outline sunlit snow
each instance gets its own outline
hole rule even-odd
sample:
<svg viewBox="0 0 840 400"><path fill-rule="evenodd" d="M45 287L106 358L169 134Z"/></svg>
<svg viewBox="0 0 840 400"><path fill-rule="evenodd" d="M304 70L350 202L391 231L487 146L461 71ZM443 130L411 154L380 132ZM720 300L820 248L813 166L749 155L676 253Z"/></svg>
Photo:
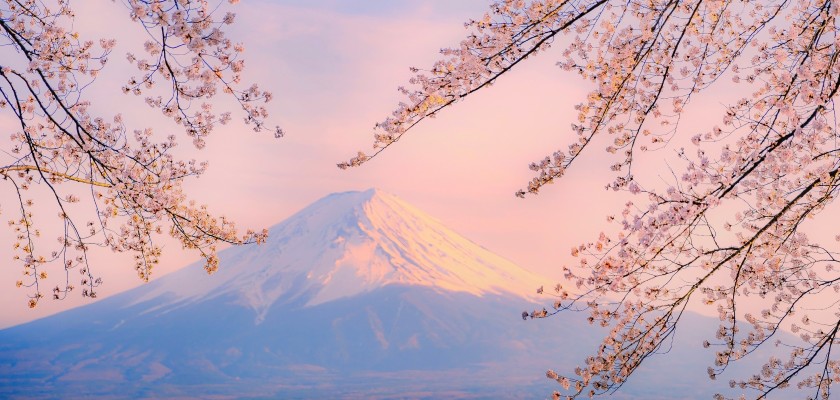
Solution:
<svg viewBox="0 0 840 400"><path fill-rule="evenodd" d="M243 247L224 252L221 259L221 269L212 276L208 276L196 265L190 266L161 281L135 304L166 294L172 299L154 309L169 309L229 293L235 293L240 302L254 310L259 322L270 307L281 297L286 301L304 299L308 307L370 291L391 284L423 286L477 295L509 293L529 299L545 280L492 253L447 228L438 221L392 195L377 189L362 192L347 192L330 195L309 206L271 229L268 241L257 248Z"/></svg>

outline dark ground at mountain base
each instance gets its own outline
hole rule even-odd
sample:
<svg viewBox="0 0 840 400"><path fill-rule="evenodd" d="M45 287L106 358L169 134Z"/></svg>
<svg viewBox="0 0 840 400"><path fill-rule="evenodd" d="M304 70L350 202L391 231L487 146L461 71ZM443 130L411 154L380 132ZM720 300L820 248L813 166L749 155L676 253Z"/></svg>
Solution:
<svg viewBox="0 0 840 400"><path fill-rule="evenodd" d="M266 379L222 379L218 382L202 384L182 384L165 380L148 383L127 381L119 378L107 379L80 375L75 379L52 380L44 378L33 378L24 383L18 380L12 385L0 377L0 398L7 399L182 399L370 399L533 399L550 398L553 387L551 382L539 376L512 376L500 380L498 371L486 370L402 371L398 373L366 372L349 375L325 371L315 371L313 366L301 366L300 369L314 369Z"/></svg>

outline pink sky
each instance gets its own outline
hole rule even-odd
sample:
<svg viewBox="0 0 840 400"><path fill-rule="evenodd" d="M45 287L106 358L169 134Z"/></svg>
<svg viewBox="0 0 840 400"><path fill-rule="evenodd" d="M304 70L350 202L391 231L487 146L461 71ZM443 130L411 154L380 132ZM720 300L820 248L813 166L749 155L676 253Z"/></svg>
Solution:
<svg viewBox="0 0 840 400"><path fill-rule="evenodd" d="M214 133L203 152L191 150L191 156L210 161L210 172L188 185L194 198L238 222L240 227L267 228L328 193L379 187L418 207L475 242L535 272L557 279L572 246L597 235L611 206L623 203L625 197L603 190L611 174L599 144L562 181L525 200L514 198L514 191L526 186L531 174L526 165L568 144L574 104L584 97L589 87L576 76L563 73L553 65L559 57L559 47L527 62L493 86L421 125L401 142L361 168L343 171L334 166L361 150L370 150L373 124L387 116L400 99L396 86L407 84L409 66L428 67L438 56L438 48L456 45L465 34L462 22L482 15L488 0L369 1L365 2L315 1L246 0L236 7L237 23L231 35L246 43L247 78L274 92L276 100L270 104L273 119L283 126L288 135L280 140L254 134L241 124L232 124ZM104 115L122 111L129 121L151 121L161 132L174 128L156 117L149 118L140 98L120 95L118 88L128 66L123 56L132 40L117 36L120 43L106 72L89 93L96 98L110 99L101 109ZM0 274L0 302L5 305L0 313L0 328L43 316L87 302L77 294L62 302L44 301L33 311L26 308L26 292L13 288L21 269L4 257ZM79 31L106 36L111 29L123 31L128 19L120 4L85 1L73 2L80 10ZM140 284L127 258L97 253L94 266L106 283L99 292L104 297ZM169 244L156 278L199 258ZM7 231L1 231L0 243L10 243ZM0 204L8 204L8 193L0 193ZM9 219L12 211L4 209L0 219Z"/></svg>

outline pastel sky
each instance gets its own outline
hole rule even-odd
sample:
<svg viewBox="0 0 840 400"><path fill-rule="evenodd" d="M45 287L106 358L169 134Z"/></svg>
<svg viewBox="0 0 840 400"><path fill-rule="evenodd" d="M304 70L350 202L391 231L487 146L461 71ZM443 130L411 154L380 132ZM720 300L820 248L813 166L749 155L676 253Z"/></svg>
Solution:
<svg viewBox="0 0 840 400"><path fill-rule="evenodd" d="M611 175L600 144L561 181L524 200L513 196L532 176L526 165L570 144L574 104L583 99L590 87L576 76L563 73L554 64L559 58L559 46L525 63L494 85L421 125L405 139L363 167L342 172L334 165L371 146L373 125L387 116L401 98L395 88L408 82L410 66L427 67L438 57L439 48L456 45L466 33L462 23L483 13L489 0L384 0L370 1L312 0L246 0L234 8L238 21L229 34L246 44L246 78L274 92L276 100L269 105L272 117L288 134L279 140L250 132L243 124L233 124L215 132L204 151L184 148L186 155L211 162L207 174L187 185L193 197L216 212L234 218L241 227L267 228L328 193L377 187L391 193L435 217L454 230L498 254L551 279L558 278L572 246L597 236L611 207L624 203L625 197L603 190ZM88 93L104 115L123 112L129 123L151 123L157 131L176 129L148 112L141 99L119 93L120 82L131 73L123 54L144 37L130 28L126 10L118 3L78 0L73 3L78 9L77 29L84 34L116 37L119 44L105 73ZM26 292L13 288L21 269L2 253L0 273L0 328L89 302L76 295L64 302L45 301L35 310L26 309ZM104 252L94 254L94 272L104 277L101 298L139 284L129 259ZM157 277L197 260L197 256L168 243ZM7 232L1 232L0 243L10 243Z"/></svg>

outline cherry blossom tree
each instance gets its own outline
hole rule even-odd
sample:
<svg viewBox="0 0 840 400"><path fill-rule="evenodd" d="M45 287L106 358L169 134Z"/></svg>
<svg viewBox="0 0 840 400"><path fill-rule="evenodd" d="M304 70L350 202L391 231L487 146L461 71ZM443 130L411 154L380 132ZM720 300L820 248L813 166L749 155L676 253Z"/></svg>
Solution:
<svg viewBox="0 0 840 400"><path fill-rule="evenodd" d="M730 386L761 398L788 387L802 389L794 395L828 399L832 385L840 380L840 311L837 299L840 283L838 244L823 238L825 227L808 232L809 220L822 217L836 198L840 181L840 150L835 103L840 81L840 6L830 0L531 0L500 0L481 19L468 22L469 34L459 47L443 50L443 57L428 70L417 70L409 88L400 88L408 99L377 127L373 154L360 153L339 167L361 165L395 143L421 121L488 86L529 57L562 43L560 67L593 83L594 89L576 106L577 116L569 132L569 146L529 165L536 175L518 196L536 193L562 176L593 143L606 143L614 176L607 188L626 192L631 201L607 219L613 223L603 234L571 249L580 263L563 267L565 280L555 287L554 309L525 313L524 317L547 317L563 310L588 310L591 322L610 330L600 346L574 371L546 373L560 383L556 398L606 394L619 388L649 356L667 350L689 303L715 307L721 323L714 337L702 344L715 350L707 375L714 380L733 363L752 356L758 348L771 347L774 354L755 375L729 381ZM715 126L697 135L678 124L693 99L715 85L731 85L746 96L727 105ZM664 148L684 137L684 148L672 148L673 180L663 185L660 180L634 176L634 162L646 152Z"/></svg>
<svg viewBox="0 0 840 400"><path fill-rule="evenodd" d="M155 239L164 234L176 238L185 248L197 250L205 259L208 273L217 269L216 246L221 243L237 244L263 241L266 231L238 234L233 221L215 215L187 198L181 186L187 177L201 175L206 166L202 161L176 159L172 150L186 135L198 149L215 127L231 120L231 112L216 113L209 101L220 92L233 99L255 131L267 130L265 104L272 96L255 85L243 86L240 81L243 69L242 48L226 36L224 28L233 22L235 16L204 0L127 0L112 6L125 8L126 22L143 28L148 36L144 47L126 58L136 69L126 80L121 92L145 97L145 103L173 121L184 132L159 135L146 126L128 126L121 115L99 115L99 100L89 99L85 91L107 64L116 43L114 38L84 38L74 31L74 9L68 0L1 0L0 5L0 116L14 123L2 125L10 133L0 160L0 177L17 203L4 205L2 211L15 235L13 259L22 267L24 278L16 286L29 288L29 306L34 308L48 291L48 272L56 272L60 283L51 288L53 299L65 298L78 280L69 273L80 274L81 295L95 297L99 280L89 266L89 252L94 246L134 254L136 273L147 281L162 251ZM60 232L57 244L47 232ZM282 130L274 128L274 136L282 136Z"/></svg>

